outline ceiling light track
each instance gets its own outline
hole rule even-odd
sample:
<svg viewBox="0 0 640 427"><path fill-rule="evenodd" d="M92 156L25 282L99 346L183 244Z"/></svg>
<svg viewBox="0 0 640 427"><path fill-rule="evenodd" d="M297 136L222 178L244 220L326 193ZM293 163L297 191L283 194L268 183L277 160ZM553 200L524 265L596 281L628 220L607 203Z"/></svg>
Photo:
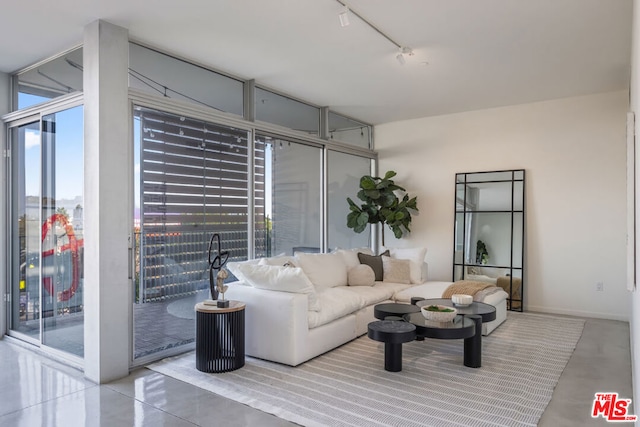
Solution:
<svg viewBox="0 0 640 427"><path fill-rule="evenodd" d="M351 7L343 0L335 0L345 8L339 13L339 19L342 27L349 25L348 13L351 13L391 43L398 48L399 52L396 56L397 60L403 65L405 62L405 55L413 56L413 50L409 47L402 45L393 39Z"/></svg>

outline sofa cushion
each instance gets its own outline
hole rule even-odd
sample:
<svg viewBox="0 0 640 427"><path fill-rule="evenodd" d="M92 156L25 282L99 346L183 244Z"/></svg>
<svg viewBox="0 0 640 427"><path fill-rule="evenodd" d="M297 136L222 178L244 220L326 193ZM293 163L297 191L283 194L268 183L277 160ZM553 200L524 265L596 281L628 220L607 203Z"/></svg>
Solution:
<svg viewBox="0 0 640 427"><path fill-rule="evenodd" d="M417 247L415 248L390 248L389 250L391 258L400 259L406 259L410 261L411 271L411 283L415 284L419 284L423 283L422 272L422 268L428 248L423 247Z"/></svg>
<svg viewBox="0 0 640 427"><path fill-rule="evenodd" d="M383 281L383 271L382 256L388 256L390 255L388 251L386 251L381 254L377 256L360 253L357 254L359 260L361 264L365 264L370 266L374 272L376 281Z"/></svg>
<svg viewBox="0 0 640 427"><path fill-rule="evenodd" d="M410 287L395 293L394 298L397 302L410 302L411 297L421 297L426 299L441 298L443 293L453 282L437 282L429 282L419 285Z"/></svg>
<svg viewBox="0 0 640 427"><path fill-rule="evenodd" d="M344 289L348 292L351 292L356 294L362 299L364 307L391 300L394 293L394 288L392 287L379 286L377 284L373 286L340 287L336 289Z"/></svg>
<svg viewBox="0 0 640 427"><path fill-rule="evenodd" d="M365 264L359 264L349 269L348 274L348 286L373 286L375 282L375 275L372 268Z"/></svg>
<svg viewBox="0 0 640 427"><path fill-rule="evenodd" d="M305 253L297 252L296 256L299 266L302 268L309 279L317 288L327 288L337 286L343 286L347 285L347 267L342 257L336 253Z"/></svg>
<svg viewBox="0 0 640 427"><path fill-rule="evenodd" d="M245 282L256 288L278 291L307 294L308 298L308 309L311 311L317 311L321 309L316 294L315 287L300 268L267 265L251 264L242 264L237 267L240 273L244 278Z"/></svg>
<svg viewBox="0 0 640 427"><path fill-rule="evenodd" d="M344 287L335 287L331 288L325 288L317 292L317 296L320 304L320 311L316 312L308 311L308 324L309 330L328 323L332 321L350 314L365 306L364 301L359 294L352 291L344 289ZM364 289L368 289L365 287L358 287Z"/></svg>
<svg viewBox="0 0 640 427"><path fill-rule="evenodd" d="M382 256L383 266L383 281L388 282L411 284L410 260L396 259L385 256Z"/></svg>

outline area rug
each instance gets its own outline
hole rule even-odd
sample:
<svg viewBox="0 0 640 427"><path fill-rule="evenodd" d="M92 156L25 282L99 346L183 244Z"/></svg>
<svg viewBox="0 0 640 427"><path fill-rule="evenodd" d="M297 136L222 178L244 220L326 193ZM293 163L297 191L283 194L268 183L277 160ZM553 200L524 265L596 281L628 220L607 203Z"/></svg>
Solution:
<svg viewBox="0 0 640 427"><path fill-rule="evenodd" d="M403 345L403 371L395 373L384 371L384 345L364 336L296 367L292 367L248 357L244 368L224 374L206 374L195 369L195 352L171 358L152 364L148 368L296 423L309 426L535 426L552 397L553 391L582 333L584 320L525 313L508 312L508 320L487 337L483 337L482 368L463 367L463 342L459 340L435 340L415 341Z"/></svg>

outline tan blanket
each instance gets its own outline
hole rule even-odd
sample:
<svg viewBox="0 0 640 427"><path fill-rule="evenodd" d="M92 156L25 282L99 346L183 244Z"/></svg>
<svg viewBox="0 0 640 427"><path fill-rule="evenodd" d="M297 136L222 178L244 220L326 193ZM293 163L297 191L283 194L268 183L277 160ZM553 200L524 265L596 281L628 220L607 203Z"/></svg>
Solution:
<svg viewBox="0 0 640 427"><path fill-rule="evenodd" d="M495 286L494 284L486 282L465 280L460 280L449 285L442 294L442 298L450 298L454 294L464 294L473 296L478 292L483 290L489 287Z"/></svg>

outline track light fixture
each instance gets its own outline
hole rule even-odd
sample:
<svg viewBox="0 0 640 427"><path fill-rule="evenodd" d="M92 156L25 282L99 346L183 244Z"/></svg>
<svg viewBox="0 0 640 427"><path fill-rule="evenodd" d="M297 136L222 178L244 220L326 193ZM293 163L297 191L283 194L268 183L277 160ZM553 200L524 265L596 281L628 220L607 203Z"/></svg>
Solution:
<svg viewBox="0 0 640 427"><path fill-rule="evenodd" d="M403 46L394 40L373 24L356 11L355 11L346 4L344 0L335 0L343 6L343 10L338 15L340 23L342 27L349 25L349 14L352 14L366 24L372 29L382 36L399 49L399 53L395 57L401 65L405 65L406 61L405 55L412 56L414 53L410 47Z"/></svg>
<svg viewBox="0 0 640 427"><path fill-rule="evenodd" d="M348 6L345 5L343 11L338 14L340 24L343 28L349 25L349 15L348 17L349 10Z"/></svg>
<svg viewBox="0 0 640 427"><path fill-rule="evenodd" d="M399 52L396 56L396 58L401 65L405 65L406 61L405 55L409 56L413 56L414 54L411 48L407 47L400 47Z"/></svg>

